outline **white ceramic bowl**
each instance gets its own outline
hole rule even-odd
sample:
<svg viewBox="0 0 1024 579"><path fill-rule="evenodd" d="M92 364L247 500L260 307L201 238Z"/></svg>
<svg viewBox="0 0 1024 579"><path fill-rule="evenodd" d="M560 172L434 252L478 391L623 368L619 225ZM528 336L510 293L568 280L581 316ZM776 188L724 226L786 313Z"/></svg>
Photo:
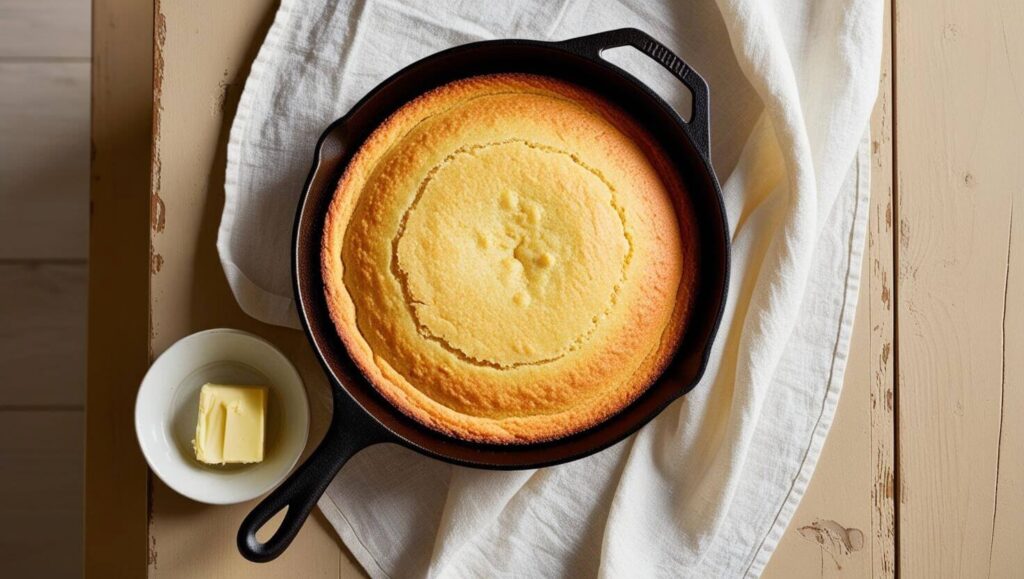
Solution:
<svg viewBox="0 0 1024 579"><path fill-rule="evenodd" d="M299 374L287 358L269 342L255 335L232 329L211 329L190 335L173 344L151 366L142 382L136 399L135 424L138 439L149 466L163 482L179 493L196 501L212 504L233 504L253 499L269 491L283 481L299 459L307 441L309 426L309 406L304 386ZM248 385L265 385L269 387L264 462L248 465L206 465L196 461L192 445L197 421L199 391L205 383Z"/></svg>

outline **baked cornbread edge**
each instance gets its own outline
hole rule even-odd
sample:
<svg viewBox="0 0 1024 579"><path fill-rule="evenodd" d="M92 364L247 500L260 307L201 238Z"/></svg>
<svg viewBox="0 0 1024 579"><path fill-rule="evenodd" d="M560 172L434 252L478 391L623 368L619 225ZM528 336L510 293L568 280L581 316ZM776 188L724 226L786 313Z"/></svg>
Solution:
<svg viewBox="0 0 1024 579"><path fill-rule="evenodd" d="M404 414L432 429L460 439L478 442L509 444L538 442L565 437L596 425L626 407L650 387L670 360L685 327L699 270L695 219L682 183L672 165L646 132L627 115L603 99L575 85L542 76L519 74L502 74L462 79L425 93L402 107L382 123L360 147L340 179L326 217L321 254L321 264L329 312L338 334L354 362L379 393ZM586 104L597 111L640 147L671 196L682 242L682 265L675 303L667 322L662 328L660 342L639 365L631 378L590 407L552 414L498 420L464 414L441 404L421 392L399 387L396 382L406 379L376 354L359 331L354 302L344 282L344 264L341 255L348 223L360 195L352 195L350 184L360 173L371 170L379 159L432 109L437 100L457 99L481 82L522 83L552 91ZM431 404L441 407L437 412L426 411Z"/></svg>

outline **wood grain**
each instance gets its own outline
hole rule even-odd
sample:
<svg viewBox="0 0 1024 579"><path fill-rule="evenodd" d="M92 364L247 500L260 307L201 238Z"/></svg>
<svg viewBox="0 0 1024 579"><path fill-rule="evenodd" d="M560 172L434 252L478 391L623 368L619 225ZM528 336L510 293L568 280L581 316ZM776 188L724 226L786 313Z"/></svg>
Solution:
<svg viewBox="0 0 1024 579"><path fill-rule="evenodd" d="M1020 576L1024 567L1024 556L1021 552L1021 539L1024 535L1024 423L1021 419L1021 412L1024 407L1024 358L1020 354L1024 349L1024 301L1024 228L1024 216L1013 205L1011 210L1007 255L1007 272L1004 289L1005 300L1002 333L1002 390L1000 394L999 435L996 441L996 464L994 496L994 514L992 522L992 537L989 555L991 577L1007 578Z"/></svg>
<svg viewBox="0 0 1024 579"><path fill-rule="evenodd" d="M0 411L0 459L4 472L0 477L0 494L3 498L4 521L0 528L0 544L3 554L0 558L0 577L71 577L79 575L82 556L82 445L83 411Z"/></svg>
<svg viewBox="0 0 1024 579"><path fill-rule="evenodd" d="M28 262L0 264L0 342L0 398L0 410L12 407L55 406L82 409L84 401L85 372L86 300L87 269L84 264L53 264Z"/></svg>
<svg viewBox="0 0 1024 579"><path fill-rule="evenodd" d="M1019 428L1020 376L1012 374L1019 357L1021 309L1015 309L1021 261L1013 256L1014 205L1024 206L1024 165L1021 161L1024 125L1024 5L1017 1L899 0L895 16L896 142L898 272L897 295L898 382L899 568L907 577L948 577L1019 576L1024 565L1024 550L1020 549L1021 507L1018 486L1024 471L1018 451L1023 442Z"/></svg>
<svg viewBox="0 0 1024 579"><path fill-rule="evenodd" d="M147 507L147 470L136 441L133 422L134 398L148 364L148 231L149 197L148 193L152 116L152 5L134 0L96 0L92 79L93 94L92 125L93 146L91 204L88 374L86 443L85 574L88 578L137 577L145 574L147 555L146 511Z"/></svg>
<svg viewBox="0 0 1024 579"><path fill-rule="evenodd" d="M88 233L89 117L90 67L88 62L0 62L0 207L0 259L34 258L82 259L86 257Z"/></svg>
<svg viewBox="0 0 1024 579"><path fill-rule="evenodd" d="M0 59L11 59L22 58L35 60L43 58L54 59L88 59L90 55L90 0L5 0L0 6Z"/></svg>

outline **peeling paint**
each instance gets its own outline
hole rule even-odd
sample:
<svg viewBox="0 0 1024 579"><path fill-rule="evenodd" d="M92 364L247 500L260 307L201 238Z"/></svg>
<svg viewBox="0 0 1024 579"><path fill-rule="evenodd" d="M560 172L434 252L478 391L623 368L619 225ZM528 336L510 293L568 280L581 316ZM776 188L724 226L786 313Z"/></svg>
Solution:
<svg viewBox="0 0 1024 579"><path fill-rule="evenodd" d="M157 233L163 232L166 226L166 210L165 205L157 190L151 194L150 224L153 230Z"/></svg>
<svg viewBox="0 0 1024 579"><path fill-rule="evenodd" d="M151 570L157 568L158 551L156 543L156 538L153 527L154 525L153 509L154 505L153 500L153 476L151 472L147 475L147 512L146 510L148 543L147 548L147 564Z"/></svg>
<svg viewBox="0 0 1024 579"><path fill-rule="evenodd" d="M164 76L164 60L163 55L167 32L166 19L158 1L155 6L155 39L153 81L153 134L151 176L151 226L156 233L162 233L166 224L164 203L160 196L161 186L161 165L159 144L161 131L162 91Z"/></svg>
<svg viewBox="0 0 1024 579"><path fill-rule="evenodd" d="M218 88L212 100L211 107L211 116L218 117L224 114L224 110L228 94L233 87L232 83L225 80L220 80L218 83Z"/></svg>
<svg viewBox="0 0 1024 579"><path fill-rule="evenodd" d="M823 553L828 553L838 569L842 569L841 560L848 558L851 554L863 549L865 542L864 534L861 530L854 528L847 528L833 520L823 520L817 519L810 524L799 528L798 532L802 538L818 544Z"/></svg>
<svg viewBox="0 0 1024 579"><path fill-rule="evenodd" d="M156 541L155 536L151 534L149 538L149 545L147 551L147 564L150 568L155 569L157 568L157 558L158 556L156 546Z"/></svg>

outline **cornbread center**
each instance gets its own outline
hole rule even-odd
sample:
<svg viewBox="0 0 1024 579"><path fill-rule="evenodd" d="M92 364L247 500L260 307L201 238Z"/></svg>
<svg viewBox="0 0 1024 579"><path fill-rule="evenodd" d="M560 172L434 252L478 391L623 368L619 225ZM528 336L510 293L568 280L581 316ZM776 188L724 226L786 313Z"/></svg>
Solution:
<svg viewBox="0 0 1024 579"><path fill-rule="evenodd" d="M614 105L577 86L538 75L506 74L467 78L436 89L399 108L368 137L345 168L325 218L321 262L327 308L344 348L372 388L400 412L429 429L465 440L499 444L519 444L558 439L586 429L621 411L646 390L667 365L685 328L699 267L696 227L682 180L650 135Z"/></svg>
<svg viewBox="0 0 1024 579"><path fill-rule="evenodd" d="M586 342L615 303L616 295L626 275L630 252L624 217L616 202L612 185L570 152L514 138L504 142L473 145L458 149L430 171L419 187L415 201L403 217L392 264L420 333L470 363L502 369L553 362Z"/></svg>

